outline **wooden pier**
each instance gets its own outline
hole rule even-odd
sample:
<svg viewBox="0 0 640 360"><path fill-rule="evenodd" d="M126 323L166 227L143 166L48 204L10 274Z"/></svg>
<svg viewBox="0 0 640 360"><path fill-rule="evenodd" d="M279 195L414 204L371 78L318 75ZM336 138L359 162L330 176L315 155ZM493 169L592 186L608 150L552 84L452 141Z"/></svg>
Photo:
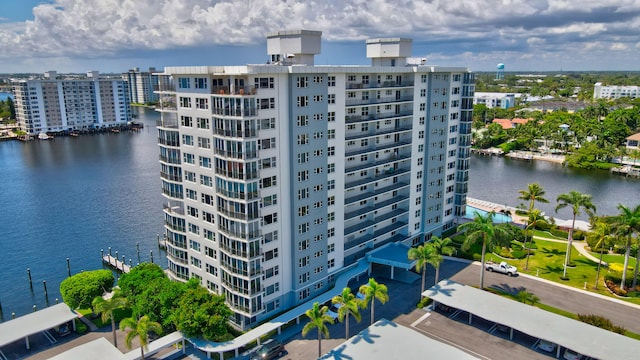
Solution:
<svg viewBox="0 0 640 360"><path fill-rule="evenodd" d="M104 255L103 258L103 262L116 270L124 273L128 273L131 269L130 266L110 255Z"/></svg>
<svg viewBox="0 0 640 360"><path fill-rule="evenodd" d="M484 156L503 156L504 154L503 150L502 150L498 148L493 148L483 149L471 148L471 153L472 153Z"/></svg>
<svg viewBox="0 0 640 360"><path fill-rule="evenodd" d="M513 151L509 152L506 156L513 159L532 161L534 157L533 154L525 152Z"/></svg>
<svg viewBox="0 0 640 360"><path fill-rule="evenodd" d="M611 171L614 174L624 175L626 177L635 177L640 178L640 168L638 168L628 165L624 165L626 166L612 168Z"/></svg>

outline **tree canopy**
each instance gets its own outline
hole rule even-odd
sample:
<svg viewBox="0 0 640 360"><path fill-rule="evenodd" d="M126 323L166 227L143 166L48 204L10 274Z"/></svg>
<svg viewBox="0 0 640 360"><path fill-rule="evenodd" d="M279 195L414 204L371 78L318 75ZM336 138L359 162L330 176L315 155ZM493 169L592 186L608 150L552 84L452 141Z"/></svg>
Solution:
<svg viewBox="0 0 640 360"><path fill-rule="evenodd" d="M180 299L178 305L173 314L173 321L177 329L181 331L188 336L195 336L214 341L224 341L229 340L231 336L228 331L227 319L234 314L225 303L225 299L223 296L211 294L208 290L200 286L187 289Z"/></svg>
<svg viewBox="0 0 640 360"><path fill-rule="evenodd" d="M91 308L93 299L97 296L101 295L105 292L110 291L114 283L114 277L111 271L107 270L95 270L93 271L87 271L76 274L62 281L60 287L60 291L64 302L72 309L83 308Z"/></svg>

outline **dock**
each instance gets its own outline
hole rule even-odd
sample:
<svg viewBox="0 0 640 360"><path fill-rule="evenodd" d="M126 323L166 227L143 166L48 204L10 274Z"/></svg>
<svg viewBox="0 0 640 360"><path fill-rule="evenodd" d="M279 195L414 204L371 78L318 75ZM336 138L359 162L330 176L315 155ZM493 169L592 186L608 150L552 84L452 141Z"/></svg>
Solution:
<svg viewBox="0 0 640 360"><path fill-rule="evenodd" d="M506 156L513 159L523 160L528 161L532 161L534 157L533 154L532 154L525 152L515 151L511 151L513 152L509 152Z"/></svg>
<svg viewBox="0 0 640 360"><path fill-rule="evenodd" d="M103 262L116 270L124 273L128 273L130 271L131 267L123 262L110 255L104 255L103 258Z"/></svg>
<svg viewBox="0 0 640 360"><path fill-rule="evenodd" d="M503 156L505 152L501 149L497 148L479 149L475 148L471 148L471 153L472 153L484 156Z"/></svg>
<svg viewBox="0 0 640 360"><path fill-rule="evenodd" d="M610 173L616 174L623 175L626 177L635 177L640 178L640 168L635 167L628 165L624 165L626 166L612 168Z"/></svg>

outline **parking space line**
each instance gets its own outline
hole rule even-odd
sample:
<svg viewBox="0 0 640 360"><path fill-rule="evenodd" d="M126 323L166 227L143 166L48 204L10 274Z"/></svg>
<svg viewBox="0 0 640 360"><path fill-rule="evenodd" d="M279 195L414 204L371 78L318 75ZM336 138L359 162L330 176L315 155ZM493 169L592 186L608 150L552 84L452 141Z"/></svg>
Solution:
<svg viewBox="0 0 640 360"><path fill-rule="evenodd" d="M425 314L415 321L409 326L414 327L421 322L427 318L431 315L431 312L430 312L425 313Z"/></svg>
<svg viewBox="0 0 640 360"><path fill-rule="evenodd" d="M536 350L537 347L540 342L540 339L538 339L531 347L532 350Z"/></svg>
<svg viewBox="0 0 640 360"><path fill-rule="evenodd" d="M456 310L456 311L448 317L451 319L452 319L456 317L456 316L462 312L461 310Z"/></svg>
<svg viewBox="0 0 640 360"><path fill-rule="evenodd" d="M473 351L449 340L447 339L434 334L423 329L418 327L415 327L416 330L421 332L432 338L433 338L441 342L446 343L462 350L477 357L484 359L491 360L489 357L483 355Z"/></svg>
<svg viewBox="0 0 640 360"><path fill-rule="evenodd" d="M487 331L492 334L494 333L494 332L497 328L497 324L495 324Z"/></svg>

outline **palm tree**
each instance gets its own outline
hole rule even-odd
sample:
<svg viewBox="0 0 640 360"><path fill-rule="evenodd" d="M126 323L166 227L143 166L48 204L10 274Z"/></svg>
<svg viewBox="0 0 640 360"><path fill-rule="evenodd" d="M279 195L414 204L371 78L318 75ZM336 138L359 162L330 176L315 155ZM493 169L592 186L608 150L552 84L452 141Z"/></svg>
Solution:
<svg viewBox="0 0 640 360"><path fill-rule="evenodd" d="M424 293L425 287L426 269L428 264L432 265L436 269L443 260L442 256L438 254L433 247L429 244L424 244L417 247L410 248L408 251L408 259L417 261L415 266L417 271L421 271L422 276L421 283L421 290L420 294Z"/></svg>
<svg viewBox="0 0 640 360"><path fill-rule="evenodd" d="M521 290L523 291L518 292L517 297L519 301L526 304L527 303L531 303L532 306L539 302L541 300L535 294L531 293L526 290Z"/></svg>
<svg viewBox="0 0 640 360"><path fill-rule="evenodd" d="M639 205L632 209L620 204L617 206L621 213L615 217L613 225L616 227L617 233L625 239L625 255L624 264L620 288L625 290L627 269L632 241L634 234L640 233L640 205Z"/></svg>
<svg viewBox="0 0 640 360"><path fill-rule="evenodd" d="M433 236L430 241L430 245L434 248L435 252L440 255L447 255L451 256L455 251L455 247L451 246L452 242L451 238L441 238L437 236ZM440 263L436 264L435 271L436 269L435 278L435 284L437 284L439 279L439 269Z"/></svg>
<svg viewBox="0 0 640 360"><path fill-rule="evenodd" d="M332 300L332 304L339 304L341 305L338 311L338 320L341 322L345 321L346 333L345 339L349 339L349 315L351 315L355 318L357 322L361 322L361 315L359 309L361 306L361 301L355 297L349 287L345 287L340 295L334 296Z"/></svg>
<svg viewBox="0 0 640 360"><path fill-rule="evenodd" d="M141 359L144 360L144 350L147 346L149 342L148 336L151 331L158 335L162 334L162 326L158 323L150 320L147 314L136 321L134 318L125 318L120 323L120 330L127 331L125 339L127 348L131 349L133 339L138 337L140 342L141 355Z"/></svg>
<svg viewBox="0 0 640 360"><path fill-rule="evenodd" d="M541 223L547 222L543 216L542 217L542 212L538 209L530 209L528 219L528 223L525 229L525 241L524 245L527 249L527 256L525 264L525 270L528 270L528 266L530 254L530 249L533 242L533 233L529 242L530 246L527 246L528 231L533 227Z"/></svg>
<svg viewBox="0 0 640 360"><path fill-rule="evenodd" d="M484 283L485 259L487 247L490 251L497 243L505 243L510 240L508 236L512 234L505 224L494 224L493 219L495 215L495 211L491 211L484 216L475 211L474 221L459 225L457 231L466 233L466 237L463 243L462 248L466 251L475 243L481 239L482 245L481 259L482 267L480 273L480 289L483 289Z"/></svg>
<svg viewBox="0 0 640 360"><path fill-rule="evenodd" d="M582 208L588 215L592 216L596 209L591 200L591 195L587 194L583 194L573 190L569 192L559 195L556 200L558 204L555 209L556 212L565 207L570 206L573 215L572 226L569 232L568 238L567 249L563 273L563 278L566 278L567 267L570 263L571 249L575 224L576 216L581 214Z"/></svg>
<svg viewBox="0 0 640 360"><path fill-rule="evenodd" d="M124 308L129 306L128 300L124 296L119 290L114 290L113 295L107 300L100 296L95 297L92 302L92 306L94 313L101 315L101 319L103 323L110 319L111 319L112 331L114 347L118 348L117 347L116 327L115 320L115 310Z"/></svg>
<svg viewBox="0 0 640 360"><path fill-rule="evenodd" d="M320 307L319 303L315 302L312 308L306 311L305 314L310 320L302 329L302 336L305 338L309 331L315 328L318 330L318 357L322 356L321 345L321 338L323 334L325 338L329 338L329 330L326 324L327 323L333 324L334 322L333 318L327 314L328 308L327 306Z"/></svg>
<svg viewBox="0 0 640 360"><path fill-rule="evenodd" d="M598 241L594 244L594 248L599 248L600 252L600 256L598 264L594 288L598 289L599 276L602 262L604 249L613 239L612 232L612 228L609 223L611 218L605 218L596 220L592 231L587 235Z"/></svg>
<svg viewBox="0 0 640 360"><path fill-rule="evenodd" d="M528 189L519 191L520 195L517 199L525 200L529 200L529 213L534 209L535 201L543 203L547 203L549 202L544 196L546 192L544 190L538 183L532 183L528 185Z"/></svg>
<svg viewBox="0 0 640 360"><path fill-rule="evenodd" d="M389 299L387 292L387 288L384 284L380 284L376 282L374 278L370 278L367 284L362 285L359 290L365 297L363 303L364 307L368 306L369 301L371 305L371 326L374 321L374 302L377 298L382 304L386 303Z"/></svg>

